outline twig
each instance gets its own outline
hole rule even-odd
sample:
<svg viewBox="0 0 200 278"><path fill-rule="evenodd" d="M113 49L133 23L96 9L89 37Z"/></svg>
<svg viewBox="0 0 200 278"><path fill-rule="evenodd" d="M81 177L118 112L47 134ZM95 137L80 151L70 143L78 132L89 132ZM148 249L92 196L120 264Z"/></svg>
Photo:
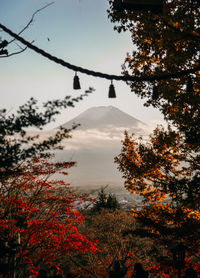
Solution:
<svg viewBox="0 0 200 278"><path fill-rule="evenodd" d="M34 12L31 18L28 23L27 23L25 27L23 27L23 29L17 34L19 35L23 33L30 25L33 21L35 16L36 16L37 12L38 14L39 12L53 4L55 3L53 2L50 3L39 9ZM10 41L7 43L9 44L16 40L15 38Z"/></svg>
<svg viewBox="0 0 200 278"><path fill-rule="evenodd" d="M39 9L34 12L30 20L29 21L18 34L19 35L25 31L31 24L33 22L34 18L36 15L38 13L44 9L50 6L51 5L55 3L53 2L50 3ZM14 52L10 54L0 55L0 58L4 58L11 57L11 56L19 54L25 51L28 47L23 48L17 44L17 46L22 50ZM11 40L10 40L7 45L11 44L12 43L17 39L15 38ZM32 43L35 41L30 42ZM2 30L0 30L0 31L4 31Z"/></svg>
<svg viewBox="0 0 200 278"><path fill-rule="evenodd" d="M1 55L0 58L6 58L14 55L19 54L25 51L28 47L25 47L25 48L19 51L11 53L12 54L5 55Z"/></svg>
<svg viewBox="0 0 200 278"><path fill-rule="evenodd" d="M0 58L4 58L11 57L11 56L19 54L25 51L28 47L27 46L24 48L20 47L22 46L17 45L21 50L16 52L10 53L12 54L4 55L0 56ZM32 43L35 41L30 42Z"/></svg>

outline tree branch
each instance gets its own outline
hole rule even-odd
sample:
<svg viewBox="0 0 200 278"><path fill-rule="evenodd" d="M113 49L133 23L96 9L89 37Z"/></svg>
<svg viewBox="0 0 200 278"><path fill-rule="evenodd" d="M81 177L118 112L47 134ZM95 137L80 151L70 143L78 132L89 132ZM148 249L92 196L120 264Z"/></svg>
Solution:
<svg viewBox="0 0 200 278"><path fill-rule="evenodd" d="M17 34L19 35L23 33L31 24L33 22L34 18L36 15L38 13L44 9L48 7L53 4L55 3L53 2L50 3L39 9L34 12L31 18L28 23L27 23L25 27L23 27L23 29ZM8 44L9 44L16 40L15 37L14 39L8 42Z"/></svg>
<svg viewBox="0 0 200 278"><path fill-rule="evenodd" d="M1 55L0 58L4 58L11 57L11 56L19 54L25 51L28 47L22 48L20 46L21 50L20 51L14 52L10 54L6 55Z"/></svg>
<svg viewBox="0 0 200 278"><path fill-rule="evenodd" d="M168 22L164 20L163 21L166 25L168 27L178 33L184 36L184 38L186 38L194 40L200 40L200 34L196 33L196 34L185 31L183 31L180 29L176 27L171 23Z"/></svg>
<svg viewBox="0 0 200 278"><path fill-rule="evenodd" d="M20 48L18 49L22 49L20 51L14 52L5 56L4 54L4 56L0 56L0 58L2 58L9 57L14 55L19 54L25 51L28 47L23 48L19 45L18 44L16 45ZM30 42L33 43L34 43L34 41Z"/></svg>
<svg viewBox="0 0 200 278"><path fill-rule="evenodd" d="M31 24L33 22L34 18L36 15L38 13L44 9L48 7L53 4L55 3L53 2L50 3L39 9L34 12L30 20L29 21L18 34L19 35L25 31ZM14 52L10 54L6 53L5 53L2 55L0 55L0 58L7 58L12 56L15 55L19 54L25 51L28 47L23 48L18 45L17 46L22 50ZM6 43L8 44L6 45L8 45L12 43L17 39L15 38ZM30 42L32 43L35 41ZM1 29L0 31L2 31Z"/></svg>

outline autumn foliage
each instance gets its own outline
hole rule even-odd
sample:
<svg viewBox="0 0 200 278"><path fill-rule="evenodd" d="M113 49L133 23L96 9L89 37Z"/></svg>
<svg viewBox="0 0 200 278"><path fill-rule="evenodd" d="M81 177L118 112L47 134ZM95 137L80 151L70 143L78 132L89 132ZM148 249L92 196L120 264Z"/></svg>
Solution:
<svg viewBox="0 0 200 278"><path fill-rule="evenodd" d="M132 91L142 98L146 99L146 106L152 106L159 109L163 114L165 119L169 120L185 134L186 140L191 143L200 142L199 121L200 85L200 70L191 70L199 66L200 28L200 18L199 1L176 0L172 1L167 0L163 1L163 12L158 14L142 10L130 11L126 10L120 11L115 10L114 5L115 0L109 0L110 6L108 13L109 18L115 25L114 29L120 32L129 32L133 43L133 50L126 55L122 70L124 75L145 76L158 76L151 82L128 82ZM172 78L169 76L185 70L189 70L189 73L181 75ZM168 77L162 78L163 74L168 74Z"/></svg>
<svg viewBox="0 0 200 278"><path fill-rule="evenodd" d="M130 192L141 196L141 206L132 210L133 216L138 225L135 229L127 230L127 234L131 234L144 239L149 237L154 243L154 250L149 254L158 263L151 267L159 266L158 270L166 274L173 268L172 254L168 251L171 244L178 240L183 242L186 247L186 252L188 264L193 264L198 270L200 261L199 252L200 251L198 236L200 229L199 196L199 157L196 151L198 147L191 151L191 144L185 143L183 135L179 132L170 128L166 131L163 127L158 127L150 137L147 143L130 136L126 133L124 139L121 153L115 159L119 169L123 174L125 181L125 186Z"/></svg>
<svg viewBox="0 0 200 278"><path fill-rule="evenodd" d="M140 77L142 81L127 82L132 91L142 98L146 99L145 107L152 106L160 110L168 124L168 128L157 127L146 142L126 133L122 145L121 153L116 157L115 161L125 180L125 186L131 193L141 195L141 207L133 210L133 215L139 225L134 230L126 231L142 238L149 238L154 241L155 251L150 255L158 261L151 270L162 273L163 278L174 270L170 258L169 245L178 240L184 243L186 247L186 268L190 263L194 268L199 269L199 245L200 217L199 212L200 198L199 194L200 184L200 159L199 155L200 145L200 132L199 125L200 121L199 106L200 101L199 72L200 18L198 1L177 0L173 1L163 1L163 12L158 14L142 10L133 11L127 10L117 11L114 6L114 0L109 0L110 5L108 16L115 25L114 29L120 32L129 31L133 44L133 52L127 54L122 69L124 75L132 75ZM144 76L149 77L149 81L142 80Z"/></svg>
<svg viewBox="0 0 200 278"><path fill-rule="evenodd" d="M20 245L16 245L16 256L15 271L17 271L17 277L27 277L28 274L36 274L42 264L48 266L55 264L59 265L59 260L70 252L77 253L92 253L96 251L95 245L79 232L79 226L84 223L84 218L73 205L76 199L76 206L82 199L75 195L68 185L63 180L53 179L52 175L56 173L67 174L67 170L75 164L67 162L59 163L52 163L44 159L35 158L21 164L18 174L14 174L5 179L1 179L0 204L0 241L8 246L8 262L11 255L9 251L13 248L13 244L16 240L14 239L20 235L21 240ZM8 273L12 267L10 264Z"/></svg>
<svg viewBox="0 0 200 278"><path fill-rule="evenodd" d="M194 69L199 66L200 32L200 13L198 1L177 0L173 1L163 1L163 14L154 14L148 11L115 11L114 0L109 0L110 8L107 12L117 31L130 31L134 49L126 55L122 70L124 75L133 75L137 77L150 76L154 81L128 82L131 90L146 101L145 105L159 109L168 123L168 128L157 127L147 141L139 140L125 132L121 153L114 159L125 180L125 186L130 193L141 195L141 206L132 209L132 215L117 211L105 211L98 208L98 213L89 217L83 226L84 218L75 207L81 199L70 188L64 181L55 179L54 173L64 174L74 163L53 163L44 158L44 151L58 147L64 137L68 139L70 130L60 129L54 138L49 138L38 144L34 143L34 137L26 137L26 127L41 128L52 120L59 112L58 108L71 107L83 97L75 99L68 97L61 101L57 100L44 103L44 113L39 113L34 98L19 108L17 115L8 116L5 110L0 110L0 150L2 157L0 164L0 236L1 250L5 250L8 269L4 269L5 274L10 275L14 264L18 277L28 277L29 273L34 276L42 265L59 265L65 256L67 262L71 261L76 273L84 269L85 277L103 277L107 275L106 269L113 258L124 259L130 256L129 266L139 259L144 262L153 276L158 274L162 277L178 277L169 250L169 245L178 240L184 243L186 247L185 267L193 266L199 273L200 269L200 248L199 244L200 220L200 131L199 127L200 119L200 72ZM97 249L96 245L87 239L88 235L97 245L100 252L93 254ZM15 243L20 236L21 240L20 244ZM43 158L36 158L42 152ZM188 74L178 74L186 70Z"/></svg>
<svg viewBox="0 0 200 278"><path fill-rule="evenodd" d="M93 252L97 251L95 245L79 232L79 226L84 223L84 217L77 211L77 207L82 198L74 193L66 182L63 181L67 174L69 168L75 165L71 162L56 163L52 160L49 150L61 148L61 143L63 139L71 137L70 131L74 130L77 125L75 125L70 129L61 128L56 130L55 134L47 138L39 138L39 135L32 135L26 131L28 128L42 130L46 125L55 120L55 116L59 114L61 110L73 106L94 90L91 88L79 97L74 98L67 96L63 99L50 100L42 104L42 108L38 106L38 101L32 98L23 105L20 106L16 112L12 114L5 109L0 109L0 151L1 155L0 166L0 272L5 277L28 277L32 273L34 278L41 266L47 267L53 264L59 267L61 258L71 252L76 253Z"/></svg>

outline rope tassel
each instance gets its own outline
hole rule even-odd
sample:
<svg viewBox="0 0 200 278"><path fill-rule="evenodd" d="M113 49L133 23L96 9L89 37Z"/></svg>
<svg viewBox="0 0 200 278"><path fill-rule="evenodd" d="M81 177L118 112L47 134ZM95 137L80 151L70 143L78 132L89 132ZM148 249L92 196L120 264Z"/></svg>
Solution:
<svg viewBox="0 0 200 278"><path fill-rule="evenodd" d="M111 86L110 84L109 91L108 98L116 98L116 95L114 86L112 80L111 82Z"/></svg>
<svg viewBox="0 0 200 278"><path fill-rule="evenodd" d="M81 89L79 78L77 75L77 74L76 72L74 77L73 84L73 88L74 90L78 90Z"/></svg>

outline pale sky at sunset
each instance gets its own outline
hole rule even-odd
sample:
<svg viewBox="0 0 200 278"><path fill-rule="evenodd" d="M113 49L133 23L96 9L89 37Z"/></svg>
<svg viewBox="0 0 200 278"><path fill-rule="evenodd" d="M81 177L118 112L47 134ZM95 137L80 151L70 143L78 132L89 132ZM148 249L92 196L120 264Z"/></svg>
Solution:
<svg viewBox="0 0 200 278"><path fill-rule="evenodd" d="M75 65L84 67L93 70L112 74L121 74L121 67L127 52L131 51L132 47L130 33L120 34L113 30L113 24L108 20L107 13L108 4L107 0L55 0L53 5L41 11L35 18L34 23L21 36L30 41L34 40L34 44L48 52ZM54 127L67 121L89 108L93 106L102 106L113 105L126 112L132 116L148 124L153 121L157 122L163 119L158 110L143 107L142 101L130 91L129 87L124 82L118 81L114 82L116 90L117 99L109 99L107 98L110 81L79 74L82 89L80 92L73 91L72 87L74 72L54 63L35 53L31 50L28 50L19 55L4 59L0 59L0 71L1 97L0 108L6 108L14 112L17 107L27 101L30 97L34 97L40 101L44 101L55 98L62 98L66 95L70 95L77 96L90 86L94 87L96 90L94 94L86 98L73 108L63 111L61 115L57 118L57 122L51 126ZM0 22L5 25L13 31L17 33L25 26L31 17L33 12L50 2L42 0L0 0ZM3 39L11 39L2 31L0 35ZM18 49L16 44L21 45L17 42L12 45L14 50Z"/></svg>

